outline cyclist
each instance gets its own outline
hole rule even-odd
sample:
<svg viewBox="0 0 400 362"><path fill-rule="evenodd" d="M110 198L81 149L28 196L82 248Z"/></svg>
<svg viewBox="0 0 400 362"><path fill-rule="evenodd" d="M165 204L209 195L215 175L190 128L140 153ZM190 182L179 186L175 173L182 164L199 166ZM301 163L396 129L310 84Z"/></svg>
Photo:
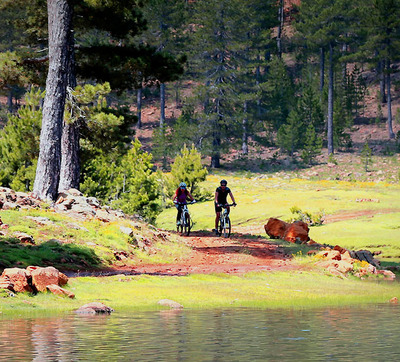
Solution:
<svg viewBox="0 0 400 362"><path fill-rule="evenodd" d="M233 195L231 191L227 186L227 181L225 180L221 180L220 182L220 186L216 189L215 196L215 210L216 214L215 223L215 229L212 230L218 235L218 225L222 209L222 207L218 205L222 204L223 205L227 204L227 197L229 193L229 195L232 201L234 206L236 206L236 203ZM230 209L228 205L227 210L229 214Z"/></svg>
<svg viewBox="0 0 400 362"><path fill-rule="evenodd" d="M178 189L177 189L173 198L173 202L174 202L177 209L178 210L177 215L176 223L178 227L180 225L180 221L182 210L182 204L186 204L188 197L191 201L195 201L193 197L187 189L187 187L186 183L182 182L179 185Z"/></svg>

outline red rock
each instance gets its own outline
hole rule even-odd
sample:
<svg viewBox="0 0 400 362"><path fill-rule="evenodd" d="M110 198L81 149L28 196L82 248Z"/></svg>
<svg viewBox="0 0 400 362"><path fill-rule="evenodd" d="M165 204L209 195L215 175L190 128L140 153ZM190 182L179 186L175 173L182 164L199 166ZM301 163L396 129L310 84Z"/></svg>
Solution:
<svg viewBox="0 0 400 362"><path fill-rule="evenodd" d="M15 292L33 292L32 288L31 287L28 282L28 278L29 276L28 272L24 269L18 268L5 268L1 276L3 278L8 278L9 281L13 284L13 288Z"/></svg>
<svg viewBox="0 0 400 362"><path fill-rule="evenodd" d="M270 218L267 223L264 227L266 232L270 238L283 238L288 224L285 222L281 220L274 218Z"/></svg>
<svg viewBox="0 0 400 362"><path fill-rule="evenodd" d="M0 289L7 289L11 291L14 291L14 284L11 282L9 277L7 276L3 277L0 277Z"/></svg>
<svg viewBox="0 0 400 362"><path fill-rule="evenodd" d="M53 284L57 284L58 286L59 280L59 272L56 268L52 267L40 268L42 267L28 267L32 277L32 283L37 289L37 290L42 292L45 291L47 286Z"/></svg>
<svg viewBox="0 0 400 362"><path fill-rule="evenodd" d="M326 259L329 260L341 260L341 255L339 251L335 250L326 250L321 252L317 255L320 255Z"/></svg>
<svg viewBox="0 0 400 362"><path fill-rule="evenodd" d="M61 286L54 284L50 284L52 285L47 285L47 287L46 288L51 292L56 295L65 295L72 299L75 298L75 294L65 289L60 287Z"/></svg>
<svg viewBox="0 0 400 362"><path fill-rule="evenodd" d="M64 274L60 272L59 273L59 278L58 285L61 286L66 285L68 282L68 277Z"/></svg>
<svg viewBox="0 0 400 362"><path fill-rule="evenodd" d="M303 224L293 223L294 224L289 224L284 236L284 240L294 243L298 242L301 243L306 242L310 239L308 235L308 225L306 230L304 226L303 223Z"/></svg>
<svg viewBox="0 0 400 362"><path fill-rule="evenodd" d="M393 304L398 304L398 298L396 297L392 297L394 298L391 298L389 302Z"/></svg>

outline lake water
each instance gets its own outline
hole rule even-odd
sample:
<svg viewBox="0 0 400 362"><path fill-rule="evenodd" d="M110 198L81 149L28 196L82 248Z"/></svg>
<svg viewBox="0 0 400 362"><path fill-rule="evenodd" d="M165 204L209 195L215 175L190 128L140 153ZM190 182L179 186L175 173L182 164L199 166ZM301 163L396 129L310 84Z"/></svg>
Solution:
<svg viewBox="0 0 400 362"><path fill-rule="evenodd" d="M400 359L400 307L396 305L379 305L374 307L307 310L256 310L250 309L191 311L190 310L122 313L116 312L109 316L86 316L71 314L56 317L25 319L0 319L0 361L289 361L394 361Z"/></svg>

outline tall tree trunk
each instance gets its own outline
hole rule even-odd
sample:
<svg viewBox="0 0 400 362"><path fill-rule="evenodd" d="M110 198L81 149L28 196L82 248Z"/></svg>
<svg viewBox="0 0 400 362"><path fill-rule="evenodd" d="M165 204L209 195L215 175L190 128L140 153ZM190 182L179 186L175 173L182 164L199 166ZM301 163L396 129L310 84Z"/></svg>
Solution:
<svg viewBox="0 0 400 362"><path fill-rule="evenodd" d="M161 83L160 86L160 128L164 126L165 120L165 83Z"/></svg>
<svg viewBox="0 0 400 362"><path fill-rule="evenodd" d="M247 109L248 105L246 100L244 103L244 117L242 123L242 153L246 155L248 154L248 124L247 113Z"/></svg>
<svg viewBox="0 0 400 362"><path fill-rule="evenodd" d="M284 22L284 0L279 0L278 17L279 25L278 23L277 38L277 46L278 54L279 58L281 58L282 52L282 33Z"/></svg>
<svg viewBox="0 0 400 362"><path fill-rule="evenodd" d="M380 87L380 95L381 99L380 100L382 104L385 104L387 102L386 93L386 78L384 73L385 67L385 62L386 61L382 60L378 62L377 71L379 79Z"/></svg>
<svg viewBox="0 0 400 362"><path fill-rule="evenodd" d="M138 117L137 127L139 130L142 126L142 87L141 87L137 89L137 119Z"/></svg>
<svg viewBox="0 0 400 362"><path fill-rule="evenodd" d="M46 85L46 92L43 110L42 128L40 138L40 147L33 192L39 198L45 200L53 200L57 197L58 185L60 176L61 154L61 139L67 83L67 73L69 64L68 49L69 35L71 30L72 16L72 9L68 0L47 0L48 16L49 40L49 67Z"/></svg>
<svg viewBox="0 0 400 362"><path fill-rule="evenodd" d="M323 91L324 85L324 81L325 63L325 50L322 46L320 49L320 90L321 94Z"/></svg>
<svg viewBox="0 0 400 362"><path fill-rule="evenodd" d="M80 173L80 159L79 155L80 151L80 144L79 146L80 136L79 121L75 120L72 122L67 122L64 117L61 144L61 160L60 179L58 189L59 192L65 191L72 188L79 189ZM72 28L69 33L68 60L69 60L68 69L68 86L71 92L77 85L76 77L74 43L75 44Z"/></svg>
<svg viewBox="0 0 400 362"><path fill-rule="evenodd" d="M220 105L220 99L216 99L215 101L216 109L216 117L214 121L212 137L212 147L211 164L211 168L220 168L220 155L221 137L220 124L221 116L218 116L221 114Z"/></svg>
<svg viewBox="0 0 400 362"><path fill-rule="evenodd" d="M386 61L387 72L386 76L387 92L387 98L388 118L387 120L389 137L391 139L395 138L395 135L393 131L392 123L391 94L391 75L390 70L391 66L390 63L390 59Z"/></svg>
<svg viewBox="0 0 400 362"><path fill-rule="evenodd" d="M329 46L329 74L328 97L328 107L327 134L328 150L328 154L334 154L333 137L333 109L334 87L333 64L333 46L331 43Z"/></svg>

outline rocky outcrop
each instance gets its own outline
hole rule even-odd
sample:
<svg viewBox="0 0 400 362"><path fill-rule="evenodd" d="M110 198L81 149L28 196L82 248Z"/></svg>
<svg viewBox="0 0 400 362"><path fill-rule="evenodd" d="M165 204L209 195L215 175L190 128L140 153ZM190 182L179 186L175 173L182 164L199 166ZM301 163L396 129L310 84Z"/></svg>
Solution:
<svg viewBox="0 0 400 362"><path fill-rule="evenodd" d="M309 229L308 225L304 222L300 221L296 221L293 223L287 223L279 219L274 218L270 218L264 228L266 232L270 237L270 238L286 240L286 241L294 243L304 243L310 240L308 233L309 233Z"/></svg>
<svg viewBox="0 0 400 362"><path fill-rule="evenodd" d="M54 206L54 211L70 214L78 218L95 218L104 222L108 222L116 220L125 216L121 211L113 210L108 207L101 207L100 203L95 197L86 197L78 190L74 189L70 189L59 194Z"/></svg>
<svg viewBox="0 0 400 362"><path fill-rule="evenodd" d="M51 291L56 289L47 287L50 285L55 285L60 287L68 283L68 277L53 267L46 267L44 268L36 266L30 266L25 269L17 268L5 268L0 278L0 289L7 289L16 292L31 292L29 293L43 292L49 289ZM68 293L62 293L67 295L71 297Z"/></svg>
<svg viewBox="0 0 400 362"><path fill-rule="evenodd" d="M99 302L93 302L84 305L79 308L75 312L79 314L110 314L115 310Z"/></svg>
<svg viewBox="0 0 400 362"><path fill-rule="evenodd" d="M382 275L386 279L392 280L395 279L395 274L388 270L378 270L375 265L371 264L365 259L361 259L357 258L357 255L368 255L368 259L372 261L372 254L368 251L363 250L362 253L350 251L339 246L335 246L334 248L327 247L326 250L321 251L314 256L320 260L314 264L325 269L330 273L334 275L343 276L350 273L358 277L363 278L368 275ZM378 264L376 260L374 264Z"/></svg>

